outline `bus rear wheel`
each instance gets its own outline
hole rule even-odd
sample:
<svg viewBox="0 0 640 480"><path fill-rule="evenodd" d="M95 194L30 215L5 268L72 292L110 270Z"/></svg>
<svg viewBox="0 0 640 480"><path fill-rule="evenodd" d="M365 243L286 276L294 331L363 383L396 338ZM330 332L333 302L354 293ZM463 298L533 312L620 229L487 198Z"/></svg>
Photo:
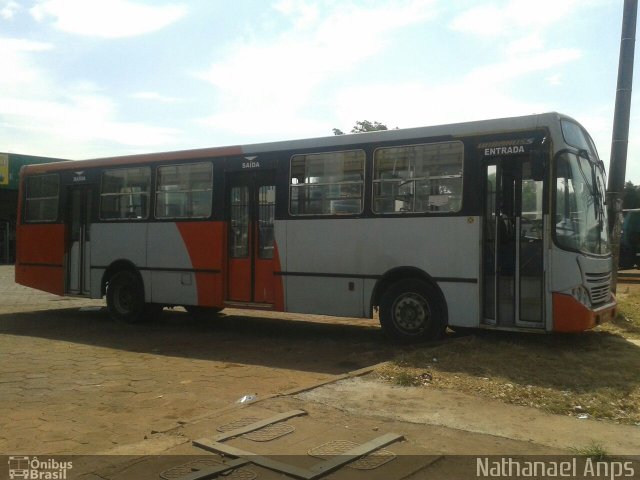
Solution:
<svg viewBox="0 0 640 480"><path fill-rule="evenodd" d="M132 271L128 270L124 270L114 274L109 281L107 292L107 307L110 314L114 319L128 323L138 323L149 319L151 315L146 315L147 311L144 295L144 288L138 276Z"/></svg>
<svg viewBox="0 0 640 480"><path fill-rule="evenodd" d="M380 300L380 322L383 332L394 341L401 343L409 343L427 340L434 340L442 336L446 328L445 310L435 287L421 280L413 279L405 279L397 282L390 286L383 294Z"/></svg>

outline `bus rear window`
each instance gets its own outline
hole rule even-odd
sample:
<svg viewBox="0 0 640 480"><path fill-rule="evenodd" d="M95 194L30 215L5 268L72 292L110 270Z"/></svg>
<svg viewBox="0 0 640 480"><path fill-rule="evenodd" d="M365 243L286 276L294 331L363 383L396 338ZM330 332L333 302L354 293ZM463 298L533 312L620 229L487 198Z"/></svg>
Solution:
<svg viewBox="0 0 640 480"><path fill-rule="evenodd" d="M50 174L46 175L31 176L26 178L25 217L25 222L49 222L56 221L58 216L59 178L58 174Z"/></svg>

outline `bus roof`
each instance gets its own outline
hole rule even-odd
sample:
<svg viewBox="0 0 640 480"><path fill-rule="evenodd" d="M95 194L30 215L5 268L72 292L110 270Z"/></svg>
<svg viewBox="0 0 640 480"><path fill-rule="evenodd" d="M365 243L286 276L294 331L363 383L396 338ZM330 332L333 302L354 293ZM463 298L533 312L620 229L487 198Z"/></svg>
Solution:
<svg viewBox="0 0 640 480"><path fill-rule="evenodd" d="M453 137L488 134L505 131L519 131L530 130L554 124L563 118L575 121L569 117L555 112L530 115L433 126L378 131L363 133L339 135L304 139L219 147L108 157L83 160L72 160L46 164L24 166L24 173L43 173L63 170L124 165L150 162L150 163L174 160L199 159L229 156L243 156L271 152L308 149L312 148L353 146L372 142L411 139L423 137Z"/></svg>

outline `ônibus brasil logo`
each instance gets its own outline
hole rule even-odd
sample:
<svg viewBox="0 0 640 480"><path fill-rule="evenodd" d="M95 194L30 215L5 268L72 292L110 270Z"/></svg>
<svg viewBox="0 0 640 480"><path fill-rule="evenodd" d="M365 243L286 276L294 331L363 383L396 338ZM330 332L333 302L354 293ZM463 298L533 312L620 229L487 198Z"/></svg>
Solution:
<svg viewBox="0 0 640 480"><path fill-rule="evenodd" d="M40 460L38 457L20 456L9 456L8 464L9 470L9 476L10 480L17 479L42 480L63 480L67 479L67 471L73 468L72 461L60 461L53 459Z"/></svg>

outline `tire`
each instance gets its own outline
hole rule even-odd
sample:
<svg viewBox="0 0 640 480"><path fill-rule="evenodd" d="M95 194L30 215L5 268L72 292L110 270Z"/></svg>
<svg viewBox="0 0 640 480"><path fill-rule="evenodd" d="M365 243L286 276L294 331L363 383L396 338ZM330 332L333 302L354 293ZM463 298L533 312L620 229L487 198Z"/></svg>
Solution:
<svg viewBox="0 0 640 480"><path fill-rule="evenodd" d="M116 273L110 278L107 293L107 307L110 314L116 320L128 323L139 323L149 319L147 304L145 304L144 289L142 282L136 273L130 270L124 270Z"/></svg>
<svg viewBox="0 0 640 480"><path fill-rule="evenodd" d="M415 279L405 279L392 284L383 294L380 301L380 322L383 332L392 340L399 343L411 343L428 340L436 340L444 334L447 325L445 305L437 288L424 281Z"/></svg>

